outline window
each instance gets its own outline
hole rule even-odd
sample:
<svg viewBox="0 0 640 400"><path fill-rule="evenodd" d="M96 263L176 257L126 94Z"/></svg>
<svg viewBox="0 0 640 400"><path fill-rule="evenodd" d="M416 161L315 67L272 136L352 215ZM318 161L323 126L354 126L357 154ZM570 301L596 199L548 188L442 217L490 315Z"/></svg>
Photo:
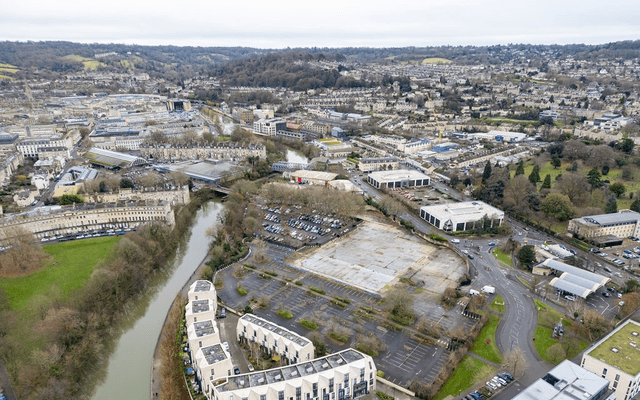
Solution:
<svg viewBox="0 0 640 400"><path fill-rule="evenodd" d="M317 397L318 395L318 385L317 383L313 383L312 389L313 391L313 397Z"/></svg>
<svg viewBox="0 0 640 400"><path fill-rule="evenodd" d="M607 373L607 368L604 368L601 376L603 377L601 378L605 378L605 377Z"/></svg>
<svg viewBox="0 0 640 400"><path fill-rule="evenodd" d="M266 400L266 395L260 395L260 400Z"/></svg>
<svg viewBox="0 0 640 400"><path fill-rule="evenodd" d="M334 390L334 378L330 378L329 381L329 391L331 394Z"/></svg>
<svg viewBox="0 0 640 400"><path fill-rule="evenodd" d="M202 346L202 341L199 341L199 348L203 347Z"/></svg>
<svg viewBox="0 0 640 400"><path fill-rule="evenodd" d="M301 387L297 387L295 392L295 396L296 400L301 400Z"/></svg>
<svg viewBox="0 0 640 400"><path fill-rule="evenodd" d="M284 400L284 391L278 391L278 400Z"/></svg>

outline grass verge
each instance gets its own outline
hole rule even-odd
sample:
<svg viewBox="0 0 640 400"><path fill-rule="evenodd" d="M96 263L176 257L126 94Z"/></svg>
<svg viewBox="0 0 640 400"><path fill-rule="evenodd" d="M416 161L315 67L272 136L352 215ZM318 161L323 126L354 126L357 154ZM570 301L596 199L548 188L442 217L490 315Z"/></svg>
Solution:
<svg viewBox="0 0 640 400"><path fill-rule="evenodd" d="M481 357L498 364L502 363L501 355L495 342L495 333L501 318L491 314L488 321L479 334L470 351L471 351Z"/></svg>
<svg viewBox="0 0 640 400"><path fill-rule="evenodd" d="M493 372L493 367L479 360L466 355L458 365L451 376L434 398L434 400L441 400L448 396L456 396L470 388L473 385L478 382L486 376Z"/></svg>
<svg viewBox="0 0 640 400"><path fill-rule="evenodd" d="M507 265L510 267L514 267L510 256L500 250L501 249L496 248L494 250L494 255L498 260Z"/></svg>
<svg viewBox="0 0 640 400"><path fill-rule="evenodd" d="M505 308L503 299L499 294L494 300L490 307L491 310L495 312L503 314Z"/></svg>

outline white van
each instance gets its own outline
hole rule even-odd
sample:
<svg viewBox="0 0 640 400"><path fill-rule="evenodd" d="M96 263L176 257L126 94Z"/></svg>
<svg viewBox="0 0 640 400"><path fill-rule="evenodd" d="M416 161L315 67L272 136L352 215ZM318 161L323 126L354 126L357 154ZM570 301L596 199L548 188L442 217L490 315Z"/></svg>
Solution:
<svg viewBox="0 0 640 400"><path fill-rule="evenodd" d="M469 293L471 296L480 295L480 292L476 290L472 289L470 289Z"/></svg>

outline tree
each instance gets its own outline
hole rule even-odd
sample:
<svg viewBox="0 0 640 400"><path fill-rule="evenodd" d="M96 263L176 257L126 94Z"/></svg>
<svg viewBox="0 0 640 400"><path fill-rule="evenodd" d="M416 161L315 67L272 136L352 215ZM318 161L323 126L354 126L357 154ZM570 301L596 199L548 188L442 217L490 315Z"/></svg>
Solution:
<svg viewBox="0 0 640 400"><path fill-rule="evenodd" d="M588 172L587 177L588 175L587 180L591 186L593 188L597 188L601 186L602 185L601 180L601 174L595 167Z"/></svg>
<svg viewBox="0 0 640 400"><path fill-rule="evenodd" d="M640 198L637 198L631 203L630 208L633 211L640 212Z"/></svg>
<svg viewBox="0 0 640 400"><path fill-rule="evenodd" d="M82 203L85 201L84 200L81 196L77 195L65 194L61 196L61 197L58 204L63 205L69 205L75 203Z"/></svg>
<svg viewBox="0 0 640 400"><path fill-rule="evenodd" d="M487 161L483 172L482 181L484 183L486 183L491 176L492 171L492 167L491 166L490 161Z"/></svg>
<svg viewBox="0 0 640 400"><path fill-rule="evenodd" d="M606 174L607 176L610 170L610 167L608 165L604 165L603 167L602 165L602 175L606 176Z"/></svg>
<svg viewBox="0 0 640 400"><path fill-rule="evenodd" d="M522 175L525 173L524 168L523 162L521 161L520 161L517 166L514 177L515 176Z"/></svg>
<svg viewBox="0 0 640 400"><path fill-rule="evenodd" d="M624 184L620 182L616 182L612 184L611 184L609 188L610 191L615 194L618 198L624 194L626 190L626 188Z"/></svg>
<svg viewBox="0 0 640 400"><path fill-rule="evenodd" d="M634 148L635 144L633 140L629 138L624 138L616 144L616 148L628 154L631 154Z"/></svg>
<svg viewBox="0 0 640 400"><path fill-rule="evenodd" d="M583 314L583 323L588 337L590 341L593 341L600 337L609 332L612 324L599 313L593 309L587 308Z"/></svg>
<svg viewBox="0 0 640 400"><path fill-rule="evenodd" d="M107 190L105 181L100 181L99 186L99 191L102 193L106 192Z"/></svg>
<svg viewBox="0 0 640 400"><path fill-rule="evenodd" d="M560 361L564 360L566 356L566 352L565 351L560 343L556 343L548 348L546 354L547 358L554 364L558 364Z"/></svg>
<svg viewBox="0 0 640 400"><path fill-rule="evenodd" d="M561 162L560 158L556 155L555 155L552 157L551 164L554 168L555 169L559 168L561 166Z"/></svg>
<svg viewBox="0 0 640 400"><path fill-rule="evenodd" d="M508 351L505 355L503 361L503 367L515 377L520 377L524 375L528 368L528 364L524 355L524 353L520 347L515 347Z"/></svg>
<svg viewBox="0 0 640 400"><path fill-rule="evenodd" d="M541 210L549 217L555 217L559 221L565 221L571 219L574 214L574 207L569 197L558 193L550 193L542 202Z"/></svg>
<svg viewBox="0 0 640 400"><path fill-rule="evenodd" d="M556 186L559 189L560 193L568 197L571 202L576 205L583 204L586 200L589 192L584 189L589 186L587 179L584 175L576 173L563 174L559 181L560 184Z"/></svg>
<svg viewBox="0 0 640 400"><path fill-rule="evenodd" d="M541 190L544 189L550 189L551 187L551 179L550 174L547 174L544 179L542 186L541 185Z"/></svg>
<svg viewBox="0 0 640 400"><path fill-rule="evenodd" d="M604 209L605 213L616 213L618 210L616 197L615 196L611 196L608 200L606 204Z"/></svg>
<svg viewBox="0 0 640 400"><path fill-rule="evenodd" d="M540 173L540 168L538 165L534 165L533 169L530 175L529 176L529 181L534 185L536 185L540 180L540 176L539 171Z"/></svg>
<svg viewBox="0 0 640 400"><path fill-rule="evenodd" d="M526 245L521 247L521 248L518 252L517 257L520 262L522 266L526 267L527 269L531 269L532 264L536 262L536 256L535 251L533 246L529 245Z"/></svg>
<svg viewBox="0 0 640 400"><path fill-rule="evenodd" d="M134 182L130 179L125 177L120 180L120 188L133 188L134 186Z"/></svg>

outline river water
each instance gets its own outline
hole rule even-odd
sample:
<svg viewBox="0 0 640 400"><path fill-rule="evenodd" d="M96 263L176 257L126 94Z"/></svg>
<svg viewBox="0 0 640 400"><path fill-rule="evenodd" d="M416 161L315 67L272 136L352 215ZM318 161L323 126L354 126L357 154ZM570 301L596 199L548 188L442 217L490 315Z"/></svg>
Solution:
<svg viewBox="0 0 640 400"><path fill-rule="evenodd" d="M150 395L150 375L153 353L166 316L175 297L207 254L210 239L206 234L206 230L219 222L218 216L224 207L219 203L211 202L199 210L187 244L177 257L174 266L164 279L160 278L156 288L149 291L147 295L139 300L128 313L128 320L122 324L126 325L113 353L110 357L105 379L98 388L92 399L97 400L117 399L138 400L148 400Z"/></svg>
<svg viewBox="0 0 640 400"><path fill-rule="evenodd" d="M307 158L294 151L288 149L287 151L286 158L287 162L305 164L309 162Z"/></svg>

